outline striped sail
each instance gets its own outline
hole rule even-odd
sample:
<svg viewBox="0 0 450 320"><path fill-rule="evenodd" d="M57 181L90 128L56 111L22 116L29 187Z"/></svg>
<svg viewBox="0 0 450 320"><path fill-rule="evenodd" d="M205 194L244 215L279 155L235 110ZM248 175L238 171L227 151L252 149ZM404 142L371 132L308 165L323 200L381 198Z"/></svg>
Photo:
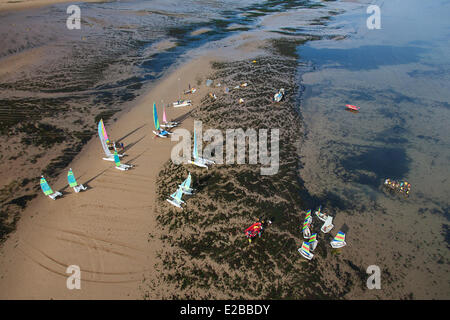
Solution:
<svg viewBox="0 0 450 320"><path fill-rule="evenodd" d="M109 141L103 122L103 120L101 119L98 124L98 133L102 146L107 157L111 157L112 155L107 145Z"/></svg>
<svg viewBox="0 0 450 320"><path fill-rule="evenodd" d="M45 178L42 176L40 180L40 185L42 190L46 196L54 193L48 184Z"/></svg>
<svg viewBox="0 0 450 320"><path fill-rule="evenodd" d="M334 241L340 242L344 242L345 240L345 233L344 233L341 231L339 231L333 240Z"/></svg>
<svg viewBox="0 0 450 320"><path fill-rule="evenodd" d="M76 180L72 171L72 169L70 169L68 173L67 179L68 179L69 186L72 187L76 187L78 185Z"/></svg>
<svg viewBox="0 0 450 320"><path fill-rule="evenodd" d="M311 242L317 241L317 233L314 233L308 240L309 243L313 243Z"/></svg>
<svg viewBox="0 0 450 320"><path fill-rule="evenodd" d="M310 253L310 246L308 242L303 242L301 249L302 250L308 253Z"/></svg>
<svg viewBox="0 0 450 320"><path fill-rule="evenodd" d="M155 128L156 130L160 130L160 124L158 119L157 108L156 110L156 105L154 102L153 107L153 117Z"/></svg>
<svg viewBox="0 0 450 320"><path fill-rule="evenodd" d="M308 221L311 217L311 209L309 209L306 214L306 216L305 220Z"/></svg>
<svg viewBox="0 0 450 320"><path fill-rule="evenodd" d="M309 226L308 220L307 222L306 219L303 225L302 231L305 231Z"/></svg>
<svg viewBox="0 0 450 320"><path fill-rule="evenodd" d="M119 157L117 151L115 151L114 154L114 160L117 167L120 167L121 165Z"/></svg>

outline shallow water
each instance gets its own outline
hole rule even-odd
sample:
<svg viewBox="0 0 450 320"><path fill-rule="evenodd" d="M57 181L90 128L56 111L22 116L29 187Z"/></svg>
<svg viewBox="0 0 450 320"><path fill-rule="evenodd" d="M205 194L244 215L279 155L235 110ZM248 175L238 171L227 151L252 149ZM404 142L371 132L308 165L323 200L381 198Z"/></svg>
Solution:
<svg viewBox="0 0 450 320"><path fill-rule="evenodd" d="M301 59L310 62L312 71L304 75L302 80L305 90L301 111L305 121L306 137L301 155L303 165L301 175L310 194L310 206L323 205L336 214L339 224L345 222L352 227L349 236L354 245L366 245L363 238L370 239L372 248L379 260L362 258L362 264L380 264L400 275L406 290L410 290L414 297L449 299L448 268L449 260L448 239L450 176L449 164L450 156L450 84L449 80L450 60L449 22L450 4L445 1L428 2L418 1L381 1L381 30L366 29L366 5L355 4L344 14L335 18L335 22L354 29L354 33L346 39L340 41L326 40L311 42L297 49ZM412 184L409 199L383 192L380 187L385 178L406 180ZM394 259L394 251L410 257L410 269L421 269L413 276L404 275L403 259ZM360 106L359 113L346 112L345 104Z"/></svg>

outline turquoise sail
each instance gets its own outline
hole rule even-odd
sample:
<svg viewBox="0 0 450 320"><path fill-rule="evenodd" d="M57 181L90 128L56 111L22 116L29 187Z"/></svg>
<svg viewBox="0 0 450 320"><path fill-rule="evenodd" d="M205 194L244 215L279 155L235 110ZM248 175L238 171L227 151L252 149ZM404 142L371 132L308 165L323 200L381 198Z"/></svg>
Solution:
<svg viewBox="0 0 450 320"><path fill-rule="evenodd" d="M78 185L76 180L72 171L72 169L70 169L68 173L67 179L68 179L69 186L72 187L76 187Z"/></svg>
<svg viewBox="0 0 450 320"><path fill-rule="evenodd" d="M156 106L155 102L153 105L153 117L155 128L156 130L160 130L160 124L158 118Z"/></svg>
<svg viewBox="0 0 450 320"><path fill-rule="evenodd" d="M49 195L54 193L48 184L45 178L42 176L40 180L40 184L41 188L45 195Z"/></svg>

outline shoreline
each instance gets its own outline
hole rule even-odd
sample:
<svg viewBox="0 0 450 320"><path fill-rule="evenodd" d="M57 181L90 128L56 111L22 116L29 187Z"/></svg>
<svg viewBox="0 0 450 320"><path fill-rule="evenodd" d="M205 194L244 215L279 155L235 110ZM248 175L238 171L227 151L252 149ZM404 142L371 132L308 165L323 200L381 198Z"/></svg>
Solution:
<svg viewBox="0 0 450 320"><path fill-rule="evenodd" d="M101 160L102 152L98 137L94 136L70 164L79 183L88 185L89 190L76 194L67 187L66 175L68 167L56 178L47 180L54 191L63 189L65 197L52 201L39 192L22 213L16 229L2 245L0 263L2 274L0 281L0 299L142 299L137 283L142 280L142 273L152 267L158 245L149 240L148 234L156 234L154 216L154 202L156 179L162 165L170 159L170 151L173 144L169 139L153 139L152 103L157 102L159 117L162 117L161 99L166 103L175 101L179 98L178 89L178 77L183 89L190 84L196 87L198 78L204 85L204 77L209 73L212 57L202 57L182 64L171 70L138 99L136 105L117 114L117 120L105 123L109 138L123 141L128 155L122 159L122 163L132 163L137 167L124 173L114 169L114 163ZM83 290L67 290L65 269L70 265L80 265ZM206 93L202 87L190 97L194 106L176 109L169 107L166 111L169 119L174 119L191 111ZM180 126L191 130L192 119L186 118Z"/></svg>

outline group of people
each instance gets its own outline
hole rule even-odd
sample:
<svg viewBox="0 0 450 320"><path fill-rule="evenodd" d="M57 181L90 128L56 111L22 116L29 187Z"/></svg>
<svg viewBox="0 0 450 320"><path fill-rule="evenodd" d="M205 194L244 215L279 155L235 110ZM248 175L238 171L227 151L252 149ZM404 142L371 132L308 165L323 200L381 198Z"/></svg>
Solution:
<svg viewBox="0 0 450 320"><path fill-rule="evenodd" d="M245 230L245 234L248 239L250 244L252 242L252 238L255 238L256 236L261 237L262 233L264 229L272 224L272 219L262 219L258 218L257 221Z"/></svg>
<svg viewBox="0 0 450 320"><path fill-rule="evenodd" d="M411 184L406 181L398 181L390 180L389 178L387 179L386 179L384 183L385 187L389 188L395 191L403 193L406 195L408 195L410 191L411 185Z"/></svg>
<svg viewBox="0 0 450 320"><path fill-rule="evenodd" d="M123 153L124 151L124 145L123 143L109 142L108 145L109 150L113 151L118 150Z"/></svg>

